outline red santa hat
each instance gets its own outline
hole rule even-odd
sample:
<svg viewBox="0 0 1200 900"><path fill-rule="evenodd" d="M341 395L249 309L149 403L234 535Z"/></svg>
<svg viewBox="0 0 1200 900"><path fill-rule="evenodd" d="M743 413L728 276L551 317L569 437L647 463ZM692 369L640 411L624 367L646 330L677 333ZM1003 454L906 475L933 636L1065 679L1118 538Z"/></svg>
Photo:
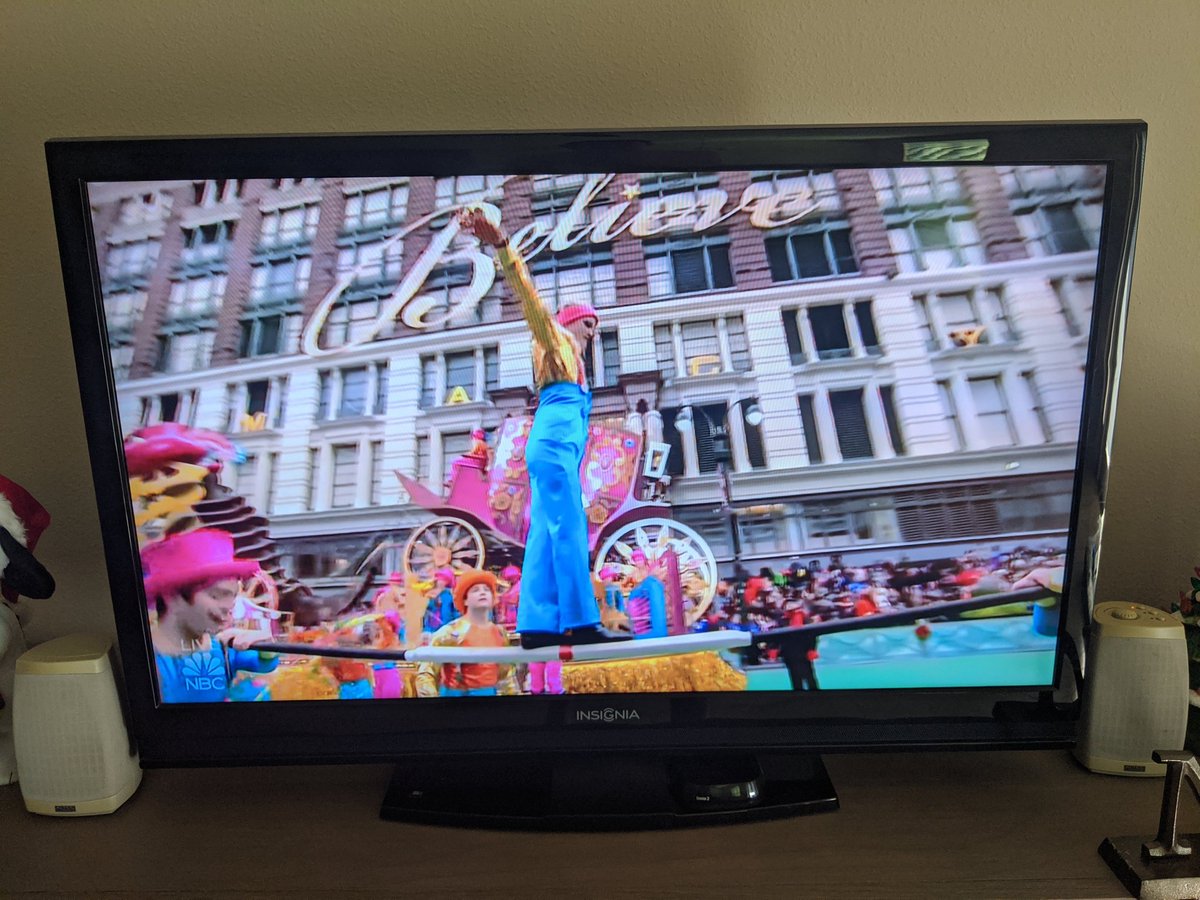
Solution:
<svg viewBox="0 0 1200 900"><path fill-rule="evenodd" d="M38 540L50 522L49 512L23 488L7 478L0 476L0 593L8 602L15 602L19 595L41 600L54 592L54 579L33 555Z"/></svg>

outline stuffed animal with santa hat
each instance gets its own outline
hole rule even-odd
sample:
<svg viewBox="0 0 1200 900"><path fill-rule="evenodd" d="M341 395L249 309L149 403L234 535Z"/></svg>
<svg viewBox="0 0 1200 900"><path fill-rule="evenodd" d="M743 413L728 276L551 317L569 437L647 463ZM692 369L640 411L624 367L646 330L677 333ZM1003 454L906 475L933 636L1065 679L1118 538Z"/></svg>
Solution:
<svg viewBox="0 0 1200 900"><path fill-rule="evenodd" d="M50 521L49 513L24 489L7 478L0 476L0 594L3 598L0 602L0 784L16 783L17 775L12 729L11 699L17 658L27 649L22 630L24 609L19 606L19 598L44 599L52 594L55 586L53 578L33 554L38 540Z"/></svg>

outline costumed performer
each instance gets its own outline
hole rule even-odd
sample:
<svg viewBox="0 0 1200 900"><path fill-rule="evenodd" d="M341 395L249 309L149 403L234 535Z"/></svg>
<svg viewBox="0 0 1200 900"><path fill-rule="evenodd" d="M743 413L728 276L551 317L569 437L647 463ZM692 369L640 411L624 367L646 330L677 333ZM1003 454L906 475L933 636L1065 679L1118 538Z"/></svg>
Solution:
<svg viewBox="0 0 1200 900"><path fill-rule="evenodd" d="M455 606L462 616L442 627L433 635L430 645L434 647L506 647L510 644L504 628L492 621L492 612L496 604L497 581L494 575L484 570L472 569L460 573L454 592ZM420 697L450 697L507 695L520 693L512 665L492 663L421 663L416 677L417 693Z"/></svg>
<svg viewBox="0 0 1200 900"><path fill-rule="evenodd" d="M586 448L592 399L585 375L583 351L598 327L598 314L590 305L567 305L553 317L536 292L524 260L511 247L499 227L487 219L482 209L463 209L458 216L461 227L497 250L497 259L511 290L519 299L532 336L532 357L539 398L525 451L531 491L530 516L523 567L524 587L516 620L523 648L529 649L558 644L583 644L627 639L631 636L613 631L602 626L588 567L589 542L579 471Z"/></svg>
<svg viewBox="0 0 1200 900"><path fill-rule="evenodd" d="M277 656L252 650L251 643L270 639L270 633L231 628L233 611L239 595L240 581L260 571L258 562L234 557L233 536L218 529L202 529L173 535L142 547L141 554L147 600L155 605L158 614L152 637L162 702L214 702L263 698L262 692L246 681L237 689L233 684L236 672L268 673L278 666Z"/></svg>

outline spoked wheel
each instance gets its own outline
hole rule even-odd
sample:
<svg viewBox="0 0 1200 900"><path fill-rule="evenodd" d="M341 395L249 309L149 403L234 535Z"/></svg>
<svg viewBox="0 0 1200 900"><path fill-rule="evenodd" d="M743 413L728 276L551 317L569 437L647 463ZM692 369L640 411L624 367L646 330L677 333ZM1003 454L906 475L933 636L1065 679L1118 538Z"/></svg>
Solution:
<svg viewBox="0 0 1200 900"><path fill-rule="evenodd" d="M405 547L403 558L405 573L414 576L421 581L431 581L435 570L448 567L456 571L483 567L485 558L484 542L478 529L468 521L454 517L445 516L434 519L413 531Z"/></svg>
<svg viewBox="0 0 1200 900"><path fill-rule="evenodd" d="M691 528L674 520L663 518L649 518L630 523L608 537L595 557L594 571L598 577L603 568L609 566L621 572L632 574L635 568L633 557L636 550L640 550L646 557L646 564L653 570L658 567L667 550L674 550L678 559L681 584L685 595L693 601L687 612L687 624L693 624L704 614L714 597L718 579L715 556L702 536Z"/></svg>

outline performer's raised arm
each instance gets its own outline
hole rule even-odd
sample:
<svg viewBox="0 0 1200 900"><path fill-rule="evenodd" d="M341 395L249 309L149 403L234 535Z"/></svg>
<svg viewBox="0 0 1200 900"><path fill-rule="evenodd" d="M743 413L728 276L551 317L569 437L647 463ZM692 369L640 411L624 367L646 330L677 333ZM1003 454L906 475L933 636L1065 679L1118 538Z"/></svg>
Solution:
<svg viewBox="0 0 1200 900"><path fill-rule="evenodd" d="M561 337L552 316L539 297L523 258L509 247L508 238L500 228L488 221L480 209L465 209L460 214L460 224L463 230L474 233L482 242L496 248L498 260L505 278L511 289L521 302L523 316L528 324L533 337L545 351L555 353L559 351Z"/></svg>

